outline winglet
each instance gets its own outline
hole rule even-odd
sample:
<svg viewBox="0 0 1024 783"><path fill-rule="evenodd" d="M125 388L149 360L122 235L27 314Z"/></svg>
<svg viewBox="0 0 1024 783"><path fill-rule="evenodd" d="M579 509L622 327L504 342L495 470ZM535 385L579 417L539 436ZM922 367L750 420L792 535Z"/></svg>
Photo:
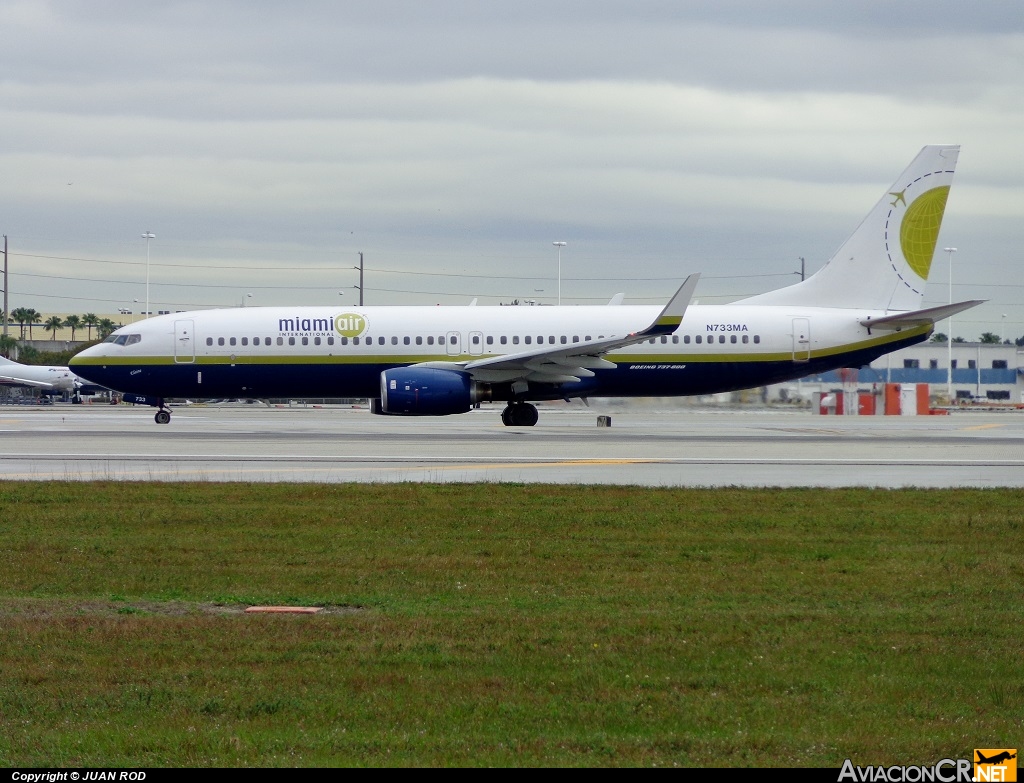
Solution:
<svg viewBox="0 0 1024 783"><path fill-rule="evenodd" d="M636 335L647 337L672 334L678 328L689 305L701 273L694 273L687 278L653 323L646 329Z"/></svg>

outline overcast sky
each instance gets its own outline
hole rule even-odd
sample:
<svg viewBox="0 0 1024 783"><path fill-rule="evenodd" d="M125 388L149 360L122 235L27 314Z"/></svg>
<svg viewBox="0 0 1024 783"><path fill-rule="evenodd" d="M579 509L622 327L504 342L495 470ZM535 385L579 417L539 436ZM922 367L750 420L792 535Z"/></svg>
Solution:
<svg viewBox="0 0 1024 783"><path fill-rule="evenodd" d="M567 242L561 257L563 303L599 304L621 290L632 303L661 303L691 271L704 273L696 297L703 303L722 302L795 282L801 255L810 271L820 268L925 143L961 143L962 151L938 246L954 246L954 299L985 298L992 302L961 317L953 331L971 340L985 330L1016 338L1024 333L1024 18L1018 1L737 2L495 2L450 0L370 3L93 0L3 0L0 14L0 232L10 237L10 304L48 313L141 311L146 293L146 231L150 231L150 297L153 311L215 306L357 303L358 253L364 252L366 304L493 304L518 298L553 303L557 296L557 241ZM948 299L948 254L939 252L925 298L931 305Z"/></svg>

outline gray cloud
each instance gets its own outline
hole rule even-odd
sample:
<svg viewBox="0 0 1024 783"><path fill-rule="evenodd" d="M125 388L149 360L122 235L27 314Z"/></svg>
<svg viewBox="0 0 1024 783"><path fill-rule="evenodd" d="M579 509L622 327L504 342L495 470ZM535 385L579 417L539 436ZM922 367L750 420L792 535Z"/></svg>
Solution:
<svg viewBox="0 0 1024 783"><path fill-rule="evenodd" d="M821 264L924 143L963 142L960 169L940 241L958 245L962 277L988 286L1019 279L1024 194L1018 142L1024 124L1023 21L1012 4L941 2L819 4L810 2L636 3L244 3L12 2L0 7L6 45L0 50L0 229L11 236L17 271L13 287L40 310L94 310L138 295L143 230L154 230L155 290L171 306L234 304L239 290L256 288L260 304L324 301L355 281L350 269L359 250L366 251L377 302L458 301L471 294L500 299L552 293L553 238L571 241L563 257L569 297L594 302L619 290L655 302L689 271L705 272L700 294L708 301L782 285L801 255ZM971 289L961 281L957 293L997 299L977 323L1007 311L1024 334L1023 288Z"/></svg>

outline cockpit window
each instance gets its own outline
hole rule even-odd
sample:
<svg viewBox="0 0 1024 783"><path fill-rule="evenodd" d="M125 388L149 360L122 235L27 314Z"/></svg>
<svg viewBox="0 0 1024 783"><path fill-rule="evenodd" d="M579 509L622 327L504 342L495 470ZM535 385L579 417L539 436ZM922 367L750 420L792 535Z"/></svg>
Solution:
<svg viewBox="0 0 1024 783"><path fill-rule="evenodd" d="M123 346L135 344L141 341L141 334L119 334L115 333L107 337L104 341L106 343L112 343Z"/></svg>

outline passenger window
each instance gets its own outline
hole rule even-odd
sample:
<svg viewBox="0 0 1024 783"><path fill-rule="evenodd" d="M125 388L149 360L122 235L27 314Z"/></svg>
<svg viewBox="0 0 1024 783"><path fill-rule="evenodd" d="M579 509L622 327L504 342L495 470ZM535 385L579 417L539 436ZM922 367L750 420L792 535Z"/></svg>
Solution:
<svg viewBox="0 0 1024 783"><path fill-rule="evenodd" d="M212 337L208 337L207 339L206 337L206 343L209 347L213 345L213 339Z"/></svg>
<svg viewBox="0 0 1024 783"><path fill-rule="evenodd" d="M476 346L480 344L480 339L479 335L474 334L471 339L472 345Z"/></svg>
<svg viewBox="0 0 1024 783"><path fill-rule="evenodd" d="M668 340L667 336L661 336L660 340L662 344L667 344Z"/></svg>
<svg viewBox="0 0 1024 783"><path fill-rule="evenodd" d="M385 339L383 336L379 336L381 337L378 337L378 344L381 345L385 345Z"/></svg>
<svg viewBox="0 0 1024 783"><path fill-rule="evenodd" d="M493 336L487 336L486 339L486 344L489 345L493 345Z"/></svg>
<svg viewBox="0 0 1024 783"><path fill-rule="evenodd" d="M503 335L503 336L500 337L500 344L504 345L507 344L507 337Z"/></svg>
<svg viewBox="0 0 1024 783"><path fill-rule="evenodd" d="M563 336L560 336L560 343L563 344L567 344L567 338L565 335L561 335Z"/></svg>
<svg viewBox="0 0 1024 783"><path fill-rule="evenodd" d="M392 336L391 339L391 343L392 345L396 345L398 344L398 340L397 336Z"/></svg>
<svg viewBox="0 0 1024 783"><path fill-rule="evenodd" d="M318 346L321 345L321 338L320 336L316 336L315 338L314 336L314 344Z"/></svg>
<svg viewBox="0 0 1024 783"><path fill-rule="evenodd" d="M303 336L301 339L303 345L305 346L309 344L309 341L307 336Z"/></svg>
<svg viewBox="0 0 1024 783"><path fill-rule="evenodd" d="M578 335L574 335L572 338L572 342L574 343L578 343L580 341Z"/></svg>
<svg viewBox="0 0 1024 783"><path fill-rule="evenodd" d="M695 337L695 341L698 345L702 343L702 336L700 335L696 335Z"/></svg>
<svg viewBox="0 0 1024 783"><path fill-rule="evenodd" d="M237 342L235 337L231 337L229 340L229 344L232 346L236 346Z"/></svg>
<svg viewBox="0 0 1024 783"><path fill-rule="evenodd" d="M327 339L327 343L329 346L333 346L335 344L335 340L333 336L328 336Z"/></svg>
<svg viewBox="0 0 1024 783"><path fill-rule="evenodd" d="M352 338L352 344L355 345L359 345L360 343L360 339L359 337L356 337Z"/></svg>
<svg viewBox="0 0 1024 783"><path fill-rule="evenodd" d="M283 337L279 336L277 339L277 345L279 346L283 346L284 342Z"/></svg>
<svg viewBox="0 0 1024 783"><path fill-rule="evenodd" d="M515 345L519 344L519 336L513 336L512 339L512 343Z"/></svg>
<svg viewBox="0 0 1024 783"><path fill-rule="evenodd" d="M288 339L288 343L291 347L295 345L295 338L293 337L289 337Z"/></svg>
<svg viewBox="0 0 1024 783"><path fill-rule="evenodd" d="M678 344L679 342L679 336L677 335L673 335L672 338L672 343L674 344Z"/></svg>
<svg viewBox="0 0 1024 783"><path fill-rule="evenodd" d="M410 338L409 336L405 336L404 338L403 336L403 344L406 345L410 345Z"/></svg>
<svg viewBox="0 0 1024 783"><path fill-rule="evenodd" d="M592 339L590 335L586 335L585 337L585 341L589 342Z"/></svg>
<svg viewBox="0 0 1024 783"><path fill-rule="evenodd" d="M526 335L524 339L525 344L530 345L528 344L532 344L532 338L530 335Z"/></svg>
<svg viewBox="0 0 1024 783"><path fill-rule="evenodd" d="M248 338L246 337L242 337L241 340L241 345L243 346L247 346L248 344Z"/></svg>
<svg viewBox="0 0 1024 783"><path fill-rule="evenodd" d="M719 339L718 340L719 344L724 344L725 342L725 336L723 335L719 335Z"/></svg>
<svg viewBox="0 0 1024 783"><path fill-rule="evenodd" d="M225 340L223 337L219 337L217 342L218 346L222 346L225 344Z"/></svg>
<svg viewBox="0 0 1024 783"><path fill-rule="evenodd" d="M735 344L737 343L737 336L734 334L730 336L730 343Z"/></svg>
<svg viewBox="0 0 1024 783"><path fill-rule="evenodd" d="M683 342L686 344L690 344L691 340L691 339L690 335L684 335L683 338Z"/></svg>
<svg viewBox="0 0 1024 783"><path fill-rule="evenodd" d="M749 342L749 336L745 334L742 337L742 343L744 344L748 344Z"/></svg>
<svg viewBox="0 0 1024 783"><path fill-rule="evenodd" d="M348 345L349 341L348 337L342 336L341 339L340 343L343 347L344 346Z"/></svg>
<svg viewBox="0 0 1024 783"><path fill-rule="evenodd" d="M415 341L416 345L421 345L423 344L423 340L422 336L416 336Z"/></svg>
<svg viewBox="0 0 1024 783"><path fill-rule="evenodd" d="M429 345L433 345L434 343L434 338L432 335L427 337L427 344Z"/></svg>
<svg viewBox="0 0 1024 783"><path fill-rule="evenodd" d="M755 344L759 344L760 342L760 337L759 335L755 335L753 339L753 340Z"/></svg>
<svg viewBox="0 0 1024 783"><path fill-rule="evenodd" d="M551 344L555 344L556 340L555 336L554 335L550 335L548 339L548 343Z"/></svg>

